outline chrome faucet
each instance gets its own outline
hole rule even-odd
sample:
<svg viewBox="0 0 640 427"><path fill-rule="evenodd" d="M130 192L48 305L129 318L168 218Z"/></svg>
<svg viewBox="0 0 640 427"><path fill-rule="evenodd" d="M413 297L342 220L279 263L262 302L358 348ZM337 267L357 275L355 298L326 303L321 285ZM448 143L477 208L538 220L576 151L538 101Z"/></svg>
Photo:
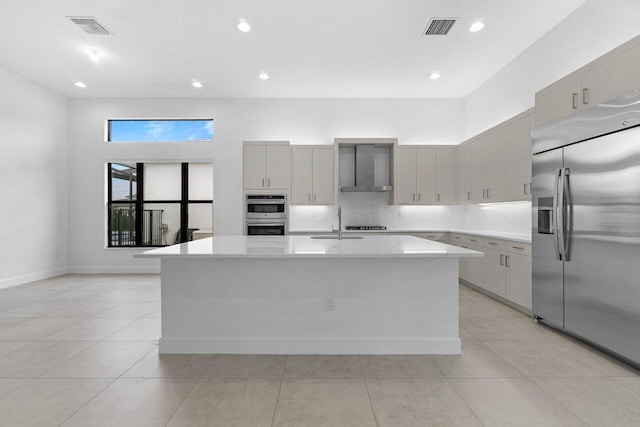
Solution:
<svg viewBox="0 0 640 427"><path fill-rule="evenodd" d="M332 232L336 232L337 230L338 240L342 240L342 221L341 210L341 206L338 206L338 214L337 212L338 220L338 229L336 230L333 229L333 224L332 227Z"/></svg>

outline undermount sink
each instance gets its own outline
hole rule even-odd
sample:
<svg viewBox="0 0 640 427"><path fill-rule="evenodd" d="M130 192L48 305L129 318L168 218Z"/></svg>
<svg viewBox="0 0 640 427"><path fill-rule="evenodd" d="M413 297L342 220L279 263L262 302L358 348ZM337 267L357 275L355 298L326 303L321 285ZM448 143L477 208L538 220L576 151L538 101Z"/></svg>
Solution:
<svg viewBox="0 0 640 427"><path fill-rule="evenodd" d="M320 235L318 236L311 236L311 239L328 239L339 240L337 235ZM342 240L353 239L361 239L364 237L360 236L342 236Z"/></svg>

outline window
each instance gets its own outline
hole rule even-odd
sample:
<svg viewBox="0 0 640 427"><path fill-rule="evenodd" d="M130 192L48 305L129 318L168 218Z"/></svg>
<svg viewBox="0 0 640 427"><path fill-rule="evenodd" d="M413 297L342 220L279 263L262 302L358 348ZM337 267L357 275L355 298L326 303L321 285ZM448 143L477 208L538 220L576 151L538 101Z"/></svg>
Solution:
<svg viewBox="0 0 640 427"><path fill-rule="evenodd" d="M213 202L213 171L211 163L121 163L107 163L107 177L108 197L107 204L108 216L107 239L109 247L135 247L162 246L189 241L200 236L210 235L212 230Z"/></svg>
<svg viewBox="0 0 640 427"><path fill-rule="evenodd" d="M178 142L209 141L213 140L213 119L181 119L177 120L163 119L153 120L133 119L131 120L108 120L107 142Z"/></svg>

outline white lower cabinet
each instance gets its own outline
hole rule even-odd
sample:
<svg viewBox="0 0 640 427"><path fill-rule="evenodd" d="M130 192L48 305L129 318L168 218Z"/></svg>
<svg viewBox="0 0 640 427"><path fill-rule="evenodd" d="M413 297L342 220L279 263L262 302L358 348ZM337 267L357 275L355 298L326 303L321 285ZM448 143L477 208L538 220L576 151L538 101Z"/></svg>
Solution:
<svg viewBox="0 0 640 427"><path fill-rule="evenodd" d="M465 280L474 284L481 287L484 287L483 261L483 257L470 257L466 259L465 273L466 275ZM464 246L469 249L484 252L484 248L473 245L468 244Z"/></svg>
<svg viewBox="0 0 640 427"><path fill-rule="evenodd" d="M505 297L506 293L506 283L504 263L505 255L503 252L497 250L486 248L482 248L485 255L483 258L483 288L501 297Z"/></svg>
<svg viewBox="0 0 640 427"><path fill-rule="evenodd" d="M531 256L512 253L507 253L505 259L506 283L506 298L525 308L531 309L532 289L531 277L532 265Z"/></svg>
<svg viewBox="0 0 640 427"><path fill-rule="evenodd" d="M460 262L459 277L463 280L488 291L493 294L506 299L526 309L531 309L531 251L530 244L455 233L451 233L450 244L461 247L483 252L485 257L462 258Z"/></svg>

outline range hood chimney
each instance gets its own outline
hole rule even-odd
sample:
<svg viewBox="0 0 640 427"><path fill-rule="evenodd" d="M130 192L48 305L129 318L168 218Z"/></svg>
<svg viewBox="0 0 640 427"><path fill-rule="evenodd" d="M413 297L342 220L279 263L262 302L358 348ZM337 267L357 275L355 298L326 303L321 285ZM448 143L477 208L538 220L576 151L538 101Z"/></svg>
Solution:
<svg viewBox="0 0 640 427"><path fill-rule="evenodd" d="M355 146L355 186L349 187L342 187L341 192L386 192L391 190L391 186L375 186L375 144L359 144Z"/></svg>

